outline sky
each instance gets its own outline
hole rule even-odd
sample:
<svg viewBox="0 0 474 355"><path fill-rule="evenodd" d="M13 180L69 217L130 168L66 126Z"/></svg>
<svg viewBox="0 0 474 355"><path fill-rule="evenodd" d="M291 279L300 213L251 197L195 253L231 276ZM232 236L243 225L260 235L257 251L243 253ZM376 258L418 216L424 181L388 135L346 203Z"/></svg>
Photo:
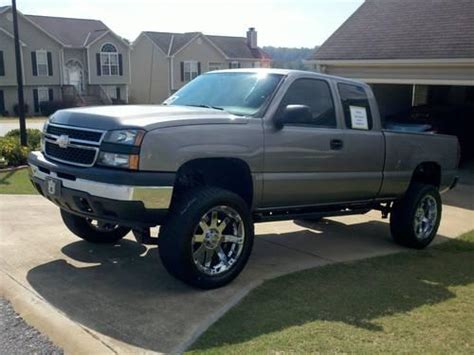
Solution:
<svg viewBox="0 0 474 355"><path fill-rule="evenodd" d="M301 47L312 47L322 44L365 0L220 0L201 0L197 1L183 0L23 0L17 0L18 10L25 14L82 18L99 19L119 35L133 41L141 31L184 32L201 32L208 34L235 36L244 36L249 27L255 27L258 32L258 46ZM10 5L10 0L0 0L0 5Z"/></svg>

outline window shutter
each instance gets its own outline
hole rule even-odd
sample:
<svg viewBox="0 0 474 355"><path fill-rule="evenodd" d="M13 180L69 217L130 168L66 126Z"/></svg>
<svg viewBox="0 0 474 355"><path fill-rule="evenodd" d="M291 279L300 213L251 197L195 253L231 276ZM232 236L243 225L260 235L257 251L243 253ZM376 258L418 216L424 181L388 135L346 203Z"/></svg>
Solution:
<svg viewBox="0 0 474 355"><path fill-rule="evenodd" d="M241 68L241 64L242 63L238 62L238 68Z"/></svg>
<svg viewBox="0 0 474 355"><path fill-rule="evenodd" d="M232 64L230 61L228 65L229 69L232 69Z"/></svg>
<svg viewBox="0 0 474 355"><path fill-rule="evenodd" d="M119 70L119 75L122 76L123 76L123 65L122 54L118 54Z"/></svg>
<svg viewBox="0 0 474 355"><path fill-rule="evenodd" d="M39 104L38 95L38 91L37 89L33 89L34 108L35 113L36 112L39 112Z"/></svg>
<svg viewBox="0 0 474 355"><path fill-rule="evenodd" d="M47 52L47 56L48 70L49 76L53 76L53 69L52 60L52 56L51 52Z"/></svg>
<svg viewBox="0 0 474 355"><path fill-rule="evenodd" d="M5 109L4 94L3 90L0 90L0 115L2 115L5 111Z"/></svg>
<svg viewBox="0 0 474 355"><path fill-rule="evenodd" d="M96 60L97 72L97 76L101 76L101 62L100 53L96 53Z"/></svg>
<svg viewBox="0 0 474 355"><path fill-rule="evenodd" d="M49 102L50 101L54 101L54 96L53 89L49 88L51 89L48 89Z"/></svg>
<svg viewBox="0 0 474 355"><path fill-rule="evenodd" d="M198 62L198 75L201 75L201 62Z"/></svg>
<svg viewBox="0 0 474 355"><path fill-rule="evenodd" d="M184 62L182 62L180 63L181 67L181 71L180 69L181 75L181 82L184 82Z"/></svg>
<svg viewBox="0 0 474 355"><path fill-rule="evenodd" d="M3 51L0 51L0 76L4 76L5 75L4 60Z"/></svg>
<svg viewBox="0 0 474 355"><path fill-rule="evenodd" d="M31 54L32 71L33 76L37 76L37 67L36 52L34 51L32 51Z"/></svg>
<svg viewBox="0 0 474 355"><path fill-rule="evenodd" d="M116 98L117 100L121 100L121 92L120 87L116 87Z"/></svg>

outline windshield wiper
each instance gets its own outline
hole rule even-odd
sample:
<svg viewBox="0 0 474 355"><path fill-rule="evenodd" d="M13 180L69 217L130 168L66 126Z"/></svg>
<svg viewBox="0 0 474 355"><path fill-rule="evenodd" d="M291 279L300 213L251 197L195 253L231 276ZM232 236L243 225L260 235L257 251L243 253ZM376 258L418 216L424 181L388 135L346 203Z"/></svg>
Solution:
<svg viewBox="0 0 474 355"><path fill-rule="evenodd" d="M203 104L186 104L188 105L183 105L186 106L196 107L207 108L214 109L224 111L224 108L216 106L207 105Z"/></svg>

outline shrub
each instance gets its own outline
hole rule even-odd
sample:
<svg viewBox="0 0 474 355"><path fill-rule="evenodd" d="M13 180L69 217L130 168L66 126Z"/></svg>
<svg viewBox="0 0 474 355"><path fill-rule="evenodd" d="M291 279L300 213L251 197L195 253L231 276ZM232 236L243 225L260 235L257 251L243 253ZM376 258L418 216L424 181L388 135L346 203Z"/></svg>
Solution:
<svg viewBox="0 0 474 355"><path fill-rule="evenodd" d="M40 130L36 129L27 129L27 141L28 147L32 150L36 150L40 148L41 137L42 133ZM19 143L20 131L19 129L15 129L10 131L5 135L5 137L10 138L15 138Z"/></svg>
<svg viewBox="0 0 474 355"><path fill-rule="evenodd" d="M18 116L19 116L19 104L15 104L13 108L14 110L15 115ZM24 110L25 116L29 111L29 106L26 104L24 104Z"/></svg>
<svg viewBox="0 0 474 355"><path fill-rule="evenodd" d="M29 147L22 147L18 139L14 137L2 137L0 140L0 157L3 157L6 161L8 166L14 166L25 165L27 162L27 156L30 150Z"/></svg>

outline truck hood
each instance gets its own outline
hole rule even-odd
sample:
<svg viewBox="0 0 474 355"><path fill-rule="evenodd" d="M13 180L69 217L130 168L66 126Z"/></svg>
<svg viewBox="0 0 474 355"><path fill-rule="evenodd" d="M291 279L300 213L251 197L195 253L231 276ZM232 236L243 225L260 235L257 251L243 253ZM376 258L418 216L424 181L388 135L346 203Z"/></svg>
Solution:
<svg viewBox="0 0 474 355"><path fill-rule="evenodd" d="M52 123L75 126L94 129L107 130L130 128L141 128L149 131L158 128L191 125L214 124L245 124L249 121L247 117L237 116L220 110L204 108L184 106L142 105L125 105L123 106L102 106L61 110L51 116L50 121Z"/></svg>

